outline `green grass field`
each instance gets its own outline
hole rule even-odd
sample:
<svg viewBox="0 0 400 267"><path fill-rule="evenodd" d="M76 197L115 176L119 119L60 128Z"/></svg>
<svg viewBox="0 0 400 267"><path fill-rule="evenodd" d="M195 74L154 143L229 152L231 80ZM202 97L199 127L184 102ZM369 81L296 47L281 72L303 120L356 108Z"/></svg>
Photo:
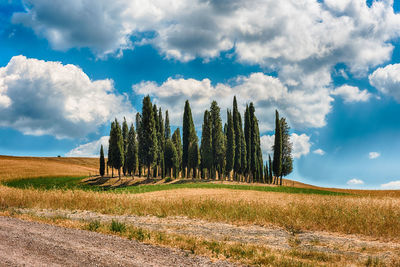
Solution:
<svg viewBox="0 0 400 267"><path fill-rule="evenodd" d="M280 192L287 193L308 194L331 195L347 195L349 194L315 189L288 187L283 186L279 187L264 186L224 184L199 182L196 183L172 184L160 184L140 185L130 186L112 189L108 189L109 192L122 193L129 193L134 194L143 193L166 190L189 188L196 189L223 189L244 190L248 190L268 192ZM45 178L33 178L12 180L3 182L4 185L16 188L30 188L46 190L57 189L76 189L98 191L102 191L107 189L98 186L88 185L79 182L85 177L47 177Z"/></svg>

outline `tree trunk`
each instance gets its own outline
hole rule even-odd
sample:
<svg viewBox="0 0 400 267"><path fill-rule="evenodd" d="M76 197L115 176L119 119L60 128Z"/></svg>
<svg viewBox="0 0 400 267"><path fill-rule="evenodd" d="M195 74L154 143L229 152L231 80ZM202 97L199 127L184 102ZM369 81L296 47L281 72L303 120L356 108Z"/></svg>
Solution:
<svg viewBox="0 0 400 267"><path fill-rule="evenodd" d="M112 179L113 177L113 169L115 168L111 167L112 175Z"/></svg>

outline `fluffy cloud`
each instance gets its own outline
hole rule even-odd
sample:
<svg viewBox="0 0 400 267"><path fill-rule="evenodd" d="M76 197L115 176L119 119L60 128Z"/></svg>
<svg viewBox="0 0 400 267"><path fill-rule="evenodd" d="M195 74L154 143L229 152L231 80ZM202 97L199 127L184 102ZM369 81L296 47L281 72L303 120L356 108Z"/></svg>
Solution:
<svg viewBox="0 0 400 267"><path fill-rule="evenodd" d="M64 65L59 62L53 62L27 58L23 56L14 56L5 67L0 68L0 114L0 126L5 126L13 128L30 135L41 135L48 134L61 138L72 137L70 138L82 137L91 132L96 131L98 127L119 114L128 114L134 110L131 105L123 96L115 94L112 80L99 80L93 81L78 67L70 64Z"/></svg>
<svg viewBox="0 0 400 267"><path fill-rule="evenodd" d="M360 90L358 87L346 85L344 85L337 88L331 92L331 94L337 96L341 96L344 100L346 103L357 102L365 102L369 100L371 96L371 94L366 90Z"/></svg>
<svg viewBox="0 0 400 267"><path fill-rule="evenodd" d="M99 139L85 144L80 145L67 153L66 154L67 157L98 157L100 153L100 148L102 144L103 146L104 152L106 157L107 157L108 145L109 136L104 136Z"/></svg>
<svg viewBox="0 0 400 267"><path fill-rule="evenodd" d="M354 178L354 179L349 180L347 181L347 185L363 185L364 183L364 181L359 179Z"/></svg>
<svg viewBox="0 0 400 267"><path fill-rule="evenodd" d="M325 151L321 149L317 149L313 151L314 154L321 155L321 156L325 154Z"/></svg>
<svg viewBox="0 0 400 267"><path fill-rule="evenodd" d="M391 96L398 102L400 102L400 64L389 64L383 68L379 68L372 73L369 77L370 84L378 89L382 93Z"/></svg>
<svg viewBox="0 0 400 267"><path fill-rule="evenodd" d="M182 121L182 112L183 108L182 103L189 98L195 123L198 128L201 124L204 110L209 108L210 104L210 100L216 100L221 108L222 116L225 116L227 108L231 108L232 104L233 96L236 95L240 109L243 111L247 102L254 101L257 118L258 116L261 131L272 130L274 123L274 110L278 108L282 115L288 118L289 122L294 128L321 127L326 124L325 117L330 112L332 99L329 95L329 91L322 89L316 92L310 93L300 90L290 90L281 83L279 79L260 73L254 73L247 77L241 76L237 77L232 81L233 85L218 83L214 87L209 79L198 80L192 79L174 79L170 78L160 85L153 82L143 82L132 86L135 94L150 94L156 103L169 110L170 118L173 125L181 125Z"/></svg>
<svg viewBox="0 0 400 267"><path fill-rule="evenodd" d="M383 184L381 184L381 188L388 189L400 189L400 180L396 180L398 181L393 181Z"/></svg>
<svg viewBox="0 0 400 267"><path fill-rule="evenodd" d="M379 157L380 157L380 153L376 152L369 152L369 159L375 159Z"/></svg>
<svg viewBox="0 0 400 267"><path fill-rule="evenodd" d="M293 145L293 149L292 154L294 158L299 158L304 155L306 155L309 153L311 145L310 141L310 137L305 134L297 135L299 134L293 133L292 132L290 139ZM263 154L264 160L266 160L269 153L272 155L273 151L272 147L274 143L274 135L263 135L260 139L261 147Z"/></svg>
<svg viewBox="0 0 400 267"><path fill-rule="evenodd" d="M392 0L374 1L369 7L365 0L348 0L344 1L330 0L321 1L313 0L296 1L254 0L243 1L197 0L193 1L185 0L115 0L111 6L107 0L30 0L25 6L26 11L13 14L13 22L32 28L37 34L46 38L55 49L67 49L75 47L89 47L98 55L117 54L136 45L151 44L167 57L186 62L200 56L206 60L217 57L224 51L232 51L240 62L260 65L268 69L277 71L279 77L285 85L312 90L327 86L331 81L330 71L338 63L345 63L353 74L362 75L372 67L379 65L389 60L394 47L389 42L400 36L400 14L394 13Z"/></svg>

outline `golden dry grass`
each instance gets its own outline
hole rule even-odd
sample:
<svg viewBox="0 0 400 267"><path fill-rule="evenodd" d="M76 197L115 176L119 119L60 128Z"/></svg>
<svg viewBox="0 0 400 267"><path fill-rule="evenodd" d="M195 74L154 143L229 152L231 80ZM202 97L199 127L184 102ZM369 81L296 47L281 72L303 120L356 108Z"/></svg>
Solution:
<svg viewBox="0 0 400 267"><path fill-rule="evenodd" d="M86 158L42 157L24 157L0 156L0 181L22 178L62 176L86 176L98 173L99 160L96 158Z"/></svg>
<svg viewBox="0 0 400 267"><path fill-rule="evenodd" d="M318 230L348 234L359 234L364 236L386 240L400 240L399 234L400 224L400 199L387 197L331 196L277 193L222 189L185 189L162 191L140 194L121 194L72 190L63 191L59 190L44 191L33 189L19 189L0 186L0 208L18 207L23 208L38 208L80 210L89 210L107 214L126 214L168 216L185 216L213 221L221 221L239 224L275 225L284 227L290 231L309 230Z"/></svg>

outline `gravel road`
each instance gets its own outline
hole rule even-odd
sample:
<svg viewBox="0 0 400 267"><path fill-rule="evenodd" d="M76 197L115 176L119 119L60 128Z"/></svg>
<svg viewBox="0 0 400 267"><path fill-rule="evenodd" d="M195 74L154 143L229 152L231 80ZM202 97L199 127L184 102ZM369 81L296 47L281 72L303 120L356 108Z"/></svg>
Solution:
<svg viewBox="0 0 400 267"><path fill-rule="evenodd" d="M93 232L66 228L34 222L26 221L14 218L0 216L0 265L3 266L233 266L229 263L220 261L216 262L211 262L208 258L191 255L183 251L159 247L145 244L109 235L105 235Z"/></svg>

